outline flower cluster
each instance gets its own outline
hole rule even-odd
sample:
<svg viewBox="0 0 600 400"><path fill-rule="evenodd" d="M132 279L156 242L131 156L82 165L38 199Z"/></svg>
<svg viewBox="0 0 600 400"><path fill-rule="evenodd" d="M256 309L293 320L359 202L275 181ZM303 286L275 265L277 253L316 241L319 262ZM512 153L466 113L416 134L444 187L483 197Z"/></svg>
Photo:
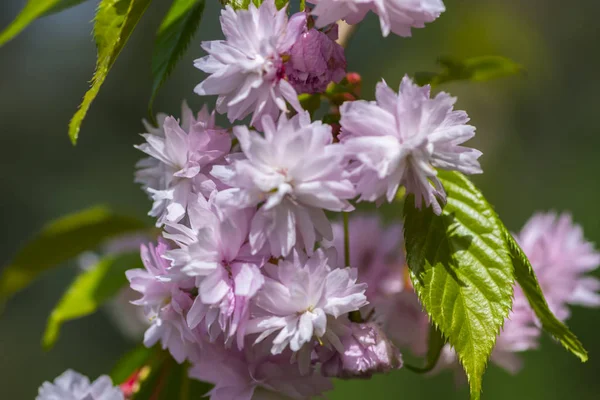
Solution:
<svg viewBox="0 0 600 400"><path fill-rule="evenodd" d="M155 242L140 244L142 268L127 270L128 291L137 297L131 302L145 318L144 346L160 345L179 364L187 363L189 376L212 384L211 400L246 400L277 397L307 400L332 388L331 378L361 378L403 367L402 351L425 357L431 325L411 284L405 258L402 225L397 222L385 226L374 216L347 217L359 202L382 204L406 193L414 196L416 207L428 207L439 216L447 200L438 169L469 174L481 174L480 151L464 145L476 134L466 112L453 109L457 99L442 91L432 96L430 85L420 86L404 75L397 91L382 80L375 86L374 101L360 99L360 75L348 72L344 49L338 42L338 20L358 24L370 10L378 15L383 35L411 36L411 31L437 19L446 10L442 0L307 0L313 6L288 16L288 7L277 8L275 0L250 1L247 10L226 6L219 17L224 39L201 43L206 55L193 64L206 75L193 91L200 96L217 95L213 113L206 105L195 115L184 101L180 118L159 114L154 124L144 121L143 143L135 147L147 155L137 165L135 179L153 202L150 212L161 232ZM600 265L600 256L568 215L538 214L515 237L531 261L552 311L563 321L570 317L569 305L600 306L600 280L584 275ZM522 290L516 285L512 311L499 336L490 360L513 373L521 367L517 353L538 347L541 327ZM115 388L107 376L93 382L69 370L52 382L42 384L37 400L122 400L133 388ZM456 353L446 345L435 370L458 367ZM140 237L117 241L105 252L123 252ZM322 100L330 106L322 120L315 117ZM225 114L232 127L218 126L216 113ZM344 223L334 222L342 214Z"/></svg>
<svg viewBox="0 0 600 400"><path fill-rule="evenodd" d="M218 95L216 110L232 122L250 116L249 125L238 124L227 130L216 125L215 116L205 107L196 117L184 102L181 120L159 114L156 127L146 123L145 143L136 147L150 156L139 162L136 178L154 202L151 213L163 231L158 243L141 246L141 255L145 268L127 271L130 287L141 295L134 303L142 307L150 323L143 340L147 347L159 343L179 362L191 362L190 376L215 384L211 398L250 399L255 392L272 391L303 400L331 388L330 377L353 378L402 367L400 346L423 350L428 322L407 280L399 225L383 229L375 218L353 218L350 238L351 259L347 259L342 225L331 222L327 213L352 212L354 200L374 202L391 201L401 186L439 213L446 198L434 168L479 173L478 151L460 146L475 134L465 112L453 110L455 99L442 92L431 99L428 87L420 88L405 76L397 94L383 81L377 86L375 103L351 98L335 107L340 122L336 128L314 119L299 105L299 93L325 93L327 87L346 78L344 49L335 42L339 30L320 13L326 3L318 4L312 12L322 29L313 28L313 17L304 11L288 17L287 7L278 11L273 0L266 0L258 7L251 3L247 11L225 7L220 16L225 39L201 44L208 55L195 61L195 66L209 75L194 89L198 95ZM394 32L406 34L405 28L434 19L444 7L420 1L406 5L391 2L377 11ZM353 8L351 2L337 5Z"/></svg>

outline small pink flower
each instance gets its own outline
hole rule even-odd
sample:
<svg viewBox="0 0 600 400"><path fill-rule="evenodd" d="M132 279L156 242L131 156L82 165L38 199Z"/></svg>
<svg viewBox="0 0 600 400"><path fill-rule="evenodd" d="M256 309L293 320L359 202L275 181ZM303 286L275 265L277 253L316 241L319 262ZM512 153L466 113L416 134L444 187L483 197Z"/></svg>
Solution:
<svg viewBox="0 0 600 400"><path fill-rule="evenodd" d="M356 24L364 18L368 11L372 11L379 16L380 23L383 36L388 36L391 31L400 36L411 36L411 28L423 28L425 23L432 22L439 17L441 13L446 10L442 0L309 0L310 3L317 4L311 13L317 17L316 26L321 27L334 23L341 18L350 24Z"/></svg>
<svg viewBox="0 0 600 400"><path fill-rule="evenodd" d="M263 117L264 136L243 126L234 127L234 133L239 141L243 154L231 154L230 165L213 167L211 175L232 187L217 193L216 202L226 209L240 209L259 206L250 226L249 241L253 253L257 253L266 245L273 257L287 256L298 242L308 253L312 252L315 242L321 238L332 239L331 226L323 210L338 211L349 211L353 209L348 200L355 196L353 185L347 178L345 170L344 149L340 144L334 144L330 126L317 121L311 123L308 113L304 112L288 119L282 114L277 124L268 116Z"/></svg>
<svg viewBox="0 0 600 400"><path fill-rule="evenodd" d="M310 259L303 254L295 252L288 259L280 261L277 265L269 264L265 266L266 273L265 284L256 297L257 316L249 322L247 333L262 333L255 341L260 342L272 334L277 333L272 340L272 354L281 354L288 346L294 352L299 351L306 345L310 345L314 338L333 344L339 343L334 332L328 329L328 323L352 311L356 311L367 304L365 293L366 285L357 283L355 268L335 268L335 250L324 251L319 248ZM306 369L306 365L301 365L301 369Z"/></svg>
<svg viewBox="0 0 600 400"><path fill-rule="evenodd" d="M189 371L191 377L213 384L213 389L208 393L210 400L290 399L307 400L333 389L331 381L312 369L307 374L301 374L297 366L290 363L291 354L271 355L268 346L247 344L243 351L233 348L225 348L220 344L204 344L200 357L192 366Z"/></svg>
<svg viewBox="0 0 600 400"><path fill-rule="evenodd" d="M135 147L150 156L141 160L137 165L136 181L142 184L144 189L154 201L152 209L148 214L157 218L156 226L162 226L166 221L175 222L184 219L191 196L197 193L207 198L217 187L217 183L205 174L213 164L219 161L230 151L231 137L225 130L216 126L214 113L209 113L205 105L195 118L185 101L182 107L182 119L179 123L175 118L162 115L158 119L160 124L157 129L146 123L148 133L142 134L146 142Z"/></svg>
<svg viewBox="0 0 600 400"><path fill-rule="evenodd" d="M226 40L203 42L202 47L209 55L195 61L195 66L210 75L195 88L195 92L200 95L219 95L216 108L219 113L227 113L230 122L242 119L252 113L251 125L260 127L263 115L268 115L275 119L281 111L287 112L286 101L299 113L302 109L297 98L297 94L292 85L284 79L284 68L282 55L287 53L300 36L306 24L306 15L298 12L288 20L286 6L278 11L273 0L265 0L258 9L251 1L248 10L234 10L229 5L222 11L220 21Z"/></svg>
<svg viewBox="0 0 600 400"><path fill-rule="evenodd" d="M144 311L151 324L144 336L144 346L151 347L160 341L164 350L168 349L176 361L181 363L194 353L193 349L196 339L187 325L185 320L187 312L191 308L193 301L189 292L194 286L193 280L182 281L177 283L166 280L168 266L168 262L163 258L168 248L165 242L160 241L156 247L152 245L141 247L141 255L145 269L134 269L126 271L126 275L132 289L142 294L141 298L131 303L144 307Z"/></svg>
<svg viewBox="0 0 600 400"><path fill-rule="evenodd" d="M67 370L52 382L44 382L38 391L37 400L124 400L124 394L119 388L114 386L110 378L105 375L99 377L96 381L92 382L86 377L72 370Z"/></svg>
<svg viewBox="0 0 600 400"><path fill-rule="evenodd" d="M187 321L190 329L202 324L213 341L223 332L225 341L231 341L237 337L238 346L242 346L246 323L249 317L250 302L264 282L260 269L266 260L264 256L251 254L248 239L249 224L253 214L250 209L223 212L210 203L206 204L199 198L200 202L195 202L189 209L189 226L181 224L167 224L165 236L180 247L165 252L165 258L172 262L168 275L175 280L194 278L199 293L187 315Z"/></svg>
<svg viewBox="0 0 600 400"><path fill-rule="evenodd" d="M430 86L418 87L409 77L404 76L397 95L384 81L377 85L375 102L361 101L346 102L340 107L342 132L339 137L351 162L350 173L361 201L382 202L385 198L389 203L393 200L400 185L404 185L408 193L414 194L416 204L419 208L423 200L426 206L432 206L435 213L440 214L446 195L435 169L455 170L468 174L482 173L478 160L481 152L460 145L474 136L475 128L467 124L469 118L465 112L452 110L456 99L441 91L434 99L430 98Z"/></svg>

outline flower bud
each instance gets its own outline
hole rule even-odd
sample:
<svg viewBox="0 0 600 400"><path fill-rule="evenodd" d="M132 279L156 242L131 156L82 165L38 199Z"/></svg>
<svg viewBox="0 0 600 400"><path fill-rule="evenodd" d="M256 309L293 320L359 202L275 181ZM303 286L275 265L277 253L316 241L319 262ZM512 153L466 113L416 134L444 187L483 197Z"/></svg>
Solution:
<svg viewBox="0 0 600 400"><path fill-rule="evenodd" d="M347 333L339 338L343 347L343 352L337 352L330 354L328 359L323 362L321 370L324 376L344 378L370 377L374 373L386 372L402 367L401 354L386 336L379 326L373 323L351 323L347 328Z"/></svg>
<svg viewBox="0 0 600 400"><path fill-rule="evenodd" d="M339 82L345 77L346 61L343 47L336 43L337 35L337 24L327 34L313 28L304 32L290 50L290 58L286 66L286 72L289 81L298 93L315 93L324 92L330 82Z"/></svg>

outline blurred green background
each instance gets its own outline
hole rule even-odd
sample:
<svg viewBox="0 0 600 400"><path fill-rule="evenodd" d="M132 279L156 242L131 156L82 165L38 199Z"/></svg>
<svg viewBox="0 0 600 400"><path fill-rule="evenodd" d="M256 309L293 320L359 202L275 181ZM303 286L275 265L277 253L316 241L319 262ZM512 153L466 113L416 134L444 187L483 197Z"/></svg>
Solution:
<svg viewBox="0 0 600 400"><path fill-rule="evenodd" d="M372 98L374 85L382 77L394 87L405 73L435 69L435 59L442 54L455 56L504 55L526 66L528 76L503 79L487 83L458 83L442 87L459 98L458 108L467 110L478 133L471 145L483 151L482 163L485 174L474 178L511 230L518 230L535 210L570 210L592 241L600 242L600 219L597 209L600 186L598 182L600 130L597 122L600 60L600 32L597 27L600 1L574 0L570 4L557 0L445 0L448 11L427 29L415 30L412 38L381 38L377 19L370 15L352 38L347 53L349 70L362 73L364 97ZM40 20L0 50L0 205L3 232L0 244L0 265L7 263L20 245L49 219L99 203L109 203L121 211L143 217L151 205L132 180L134 164L142 155L132 147L139 139L151 86L150 63L154 33L170 2L155 0L115 65L83 125L79 143L73 148L67 136L67 124L86 89L94 68L95 48L90 34L95 2L91 1L63 13ZM121 353L135 345L115 330L103 313L65 325L57 346L50 352L41 351L40 341L47 316L76 271L73 266L49 273L11 300L0 317L0 399L33 399L41 381L50 380L69 367L94 377L109 371ZM484 399L600 399L600 340L600 310L576 309L569 324L590 351L590 361L584 365L545 336L540 350L525 354L526 368L515 377L491 365L484 379ZM330 399L468 399L466 388L456 389L450 372L430 379L403 370L367 381L338 382ZM203 77L192 65L192 60L202 55L199 42L220 37L217 22L219 2L210 0L199 33L156 102L155 109L178 115L182 97L197 110L204 100L193 94L193 88ZM24 5L26 0L3 0L0 4L0 29L6 26Z"/></svg>

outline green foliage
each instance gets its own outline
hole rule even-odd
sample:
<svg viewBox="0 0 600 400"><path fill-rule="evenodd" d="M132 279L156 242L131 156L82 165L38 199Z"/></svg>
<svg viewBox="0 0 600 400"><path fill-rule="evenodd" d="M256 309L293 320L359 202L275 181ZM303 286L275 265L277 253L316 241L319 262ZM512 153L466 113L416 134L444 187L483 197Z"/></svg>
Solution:
<svg viewBox="0 0 600 400"><path fill-rule="evenodd" d="M439 176L447 192L448 200L441 215L435 215L431 208L420 210L414 206L414 196L409 196L405 203L405 239L410 276L416 291L432 320L456 351L469 380L472 399L480 398L482 376L500 329L511 308L513 289L513 273L509 251L504 236L504 229L492 208L471 182L459 173L440 171Z"/></svg>
<svg viewBox="0 0 600 400"><path fill-rule="evenodd" d="M309 112L312 117L316 111L320 108L321 104L321 94L300 94L298 97L300 103L303 109Z"/></svg>
<svg viewBox="0 0 600 400"><path fill-rule="evenodd" d="M129 269L142 267L139 253L133 253L107 257L103 259L96 265L90 269L81 273L70 286L52 312L48 320L42 342L45 349L51 349L58 338L61 326L65 322L92 314L102 305L117 293L127 282L125 271Z"/></svg>
<svg viewBox="0 0 600 400"><path fill-rule="evenodd" d="M133 373L149 363L150 359L156 350L140 345L123 356L113 368L110 374L113 383L120 384L127 380Z"/></svg>
<svg viewBox="0 0 600 400"><path fill-rule="evenodd" d="M150 365L150 372L147 378L141 383L139 391L133 395L132 400L194 400L202 398L210 389L212 385L189 378L187 371L190 364L177 364L169 354L158 358Z"/></svg>
<svg viewBox="0 0 600 400"><path fill-rule="evenodd" d="M233 9L237 10L242 9L248 9L250 4L252 3L257 7L258 7L262 4L262 0L221 0L222 4L225 5L230 5Z"/></svg>
<svg viewBox="0 0 600 400"><path fill-rule="evenodd" d="M94 28L94 35L97 46L97 57L96 70L92 79L91 88L87 91L79 108L72 118L69 125L69 135L74 145L78 138L81 125L88 111L91 104L97 95L108 73L149 4L151 0L102 0L97 10Z"/></svg>
<svg viewBox="0 0 600 400"><path fill-rule="evenodd" d="M427 373L432 371L435 367L439 359L442 350L446 342L444 338L439 329L431 325L428 338L428 351L426 357L426 362L424 367L416 367L408 364L404 364L404 366L414 372L419 373Z"/></svg>
<svg viewBox="0 0 600 400"><path fill-rule="evenodd" d="M11 40L23 30L32 22L36 19L48 13L53 9L60 6L61 3L66 2L59 0L29 0L23 9L13 21L9 25L5 30L0 33L0 46Z"/></svg>
<svg viewBox="0 0 600 400"><path fill-rule="evenodd" d="M289 0L275 0L275 4L278 10L280 10L286 6L288 4Z"/></svg>
<svg viewBox="0 0 600 400"><path fill-rule="evenodd" d="M556 339L569 351L585 362L588 358L587 352L576 336L560 321L553 315L543 295L532 266L520 247L509 232L505 229L505 236L510 249L514 267L514 273L517 281L522 289L528 300L530 305L541 323L545 331L549 333Z"/></svg>
<svg viewBox="0 0 600 400"><path fill-rule="evenodd" d="M137 231L148 228L143 222L136 219L115 214L105 207L95 207L86 210L65 216L48 224L30 241L17 253L12 262L4 268L0 277L0 304L32 282L39 274L58 265L76 256L86 250L93 249L109 238L130 232Z"/></svg>
<svg viewBox="0 0 600 400"><path fill-rule="evenodd" d="M152 62L152 70L153 82L152 93L149 106L149 114L153 116L152 105L159 89L171 73L177 63L184 53L198 27L201 20L205 4L205 0L174 0L174 1L168 13L161 24L157 34Z"/></svg>
<svg viewBox="0 0 600 400"><path fill-rule="evenodd" d="M64 10L68 9L85 2L89 0L59 0L59 2L54 6L52 8L45 12L43 16L46 16L58 13Z"/></svg>
<svg viewBox="0 0 600 400"><path fill-rule="evenodd" d="M442 57L438 59L438 64L443 67L443 71L438 73L430 72L416 72L415 77L416 83L422 86L428 84L435 86L443 83L462 80L477 81L487 81L503 77L515 75L524 72L523 67L507 58L499 56L482 56L466 59L461 61L450 57Z"/></svg>

